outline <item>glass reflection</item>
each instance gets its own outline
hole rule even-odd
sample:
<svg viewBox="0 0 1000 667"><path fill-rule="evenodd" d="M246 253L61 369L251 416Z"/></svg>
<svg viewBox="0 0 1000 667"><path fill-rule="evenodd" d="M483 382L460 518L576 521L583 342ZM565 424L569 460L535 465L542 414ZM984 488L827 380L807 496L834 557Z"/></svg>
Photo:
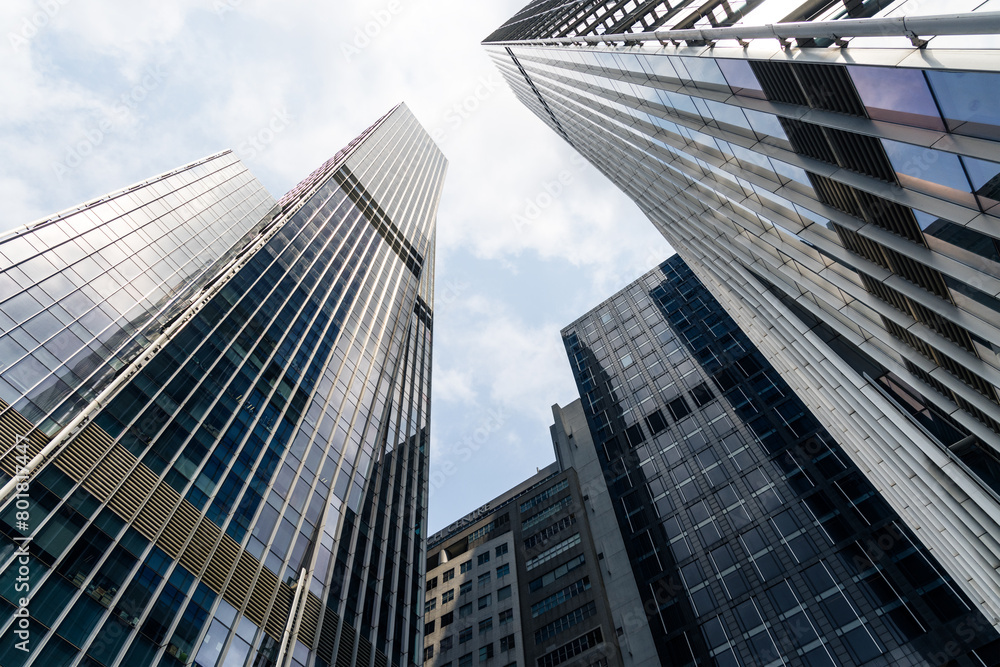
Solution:
<svg viewBox="0 0 1000 667"><path fill-rule="evenodd" d="M968 206L975 206L968 179L957 155L906 143L882 139L884 147L901 185Z"/></svg>
<svg viewBox="0 0 1000 667"><path fill-rule="evenodd" d="M997 214L996 208L1000 202L1000 163L963 156L962 161L965 166L976 197L983 211Z"/></svg>
<svg viewBox="0 0 1000 667"><path fill-rule="evenodd" d="M767 99L758 81L746 60L738 59L718 59L717 63L733 92L738 95L760 99Z"/></svg>
<svg viewBox="0 0 1000 667"><path fill-rule="evenodd" d="M863 66L848 66L848 71L863 102L870 117L874 119L944 131L945 126L923 74L922 70Z"/></svg>
<svg viewBox="0 0 1000 667"><path fill-rule="evenodd" d="M952 132L991 139L1000 139L1000 74L994 73L926 70L926 74L945 120L948 130Z"/></svg>

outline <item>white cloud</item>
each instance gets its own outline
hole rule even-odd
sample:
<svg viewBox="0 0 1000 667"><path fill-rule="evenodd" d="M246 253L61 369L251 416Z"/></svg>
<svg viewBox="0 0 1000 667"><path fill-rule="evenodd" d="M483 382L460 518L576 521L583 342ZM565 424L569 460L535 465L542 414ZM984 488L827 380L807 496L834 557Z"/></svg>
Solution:
<svg viewBox="0 0 1000 667"><path fill-rule="evenodd" d="M125 3L118 0L10 0L0 5L1 90L6 103L0 107L0 193L6 205L1 232L228 147L237 150L281 112L290 120L258 150L239 152L275 197L282 194L398 102L405 100L451 160L438 222L438 290L436 302L433 450L436 457L448 455L502 411L507 417L463 468L467 477L490 483L452 486L447 504L431 512L462 514L469 497L499 493L551 459L547 430L551 403L572 401L575 394L558 329L666 257L670 250L633 204L588 165L570 162L575 152L513 97L478 42L523 6L525 0L367 0L349 3L317 3L311 0L179 0L167 3ZM556 263L572 276L554 297L546 285L523 286L543 262ZM9 43L45 3L61 7L18 48ZM562 309L531 309L544 298L560 300ZM516 223L532 203L539 209L525 225ZM111 129L95 134L109 118L115 121ZM59 171L83 151L78 164ZM122 113L123 95L134 102Z"/></svg>

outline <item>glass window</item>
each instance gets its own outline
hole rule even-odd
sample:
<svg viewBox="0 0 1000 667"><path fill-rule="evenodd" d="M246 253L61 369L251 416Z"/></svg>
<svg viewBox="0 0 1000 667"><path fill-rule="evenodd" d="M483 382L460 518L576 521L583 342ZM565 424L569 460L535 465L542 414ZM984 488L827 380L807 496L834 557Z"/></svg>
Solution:
<svg viewBox="0 0 1000 667"><path fill-rule="evenodd" d="M974 206L968 179L957 155L892 140L881 139L890 161L902 186L925 192L934 196L959 202L970 206Z"/></svg>
<svg viewBox="0 0 1000 667"><path fill-rule="evenodd" d="M471 560L465 562L460 565L460 569L461 573L464 573L469 571L472 569L472 565Z"/></svg>
<svg viewBox="0 0 1000 667"><path fill-rule="evenodd" d="M677 56L675 62L678 72L686 70L689 79L696 87L717 90L729 91L729 85L715 59L708 58Z"/></svg>
<svg viewBox="0 0 1000 667"><path fill-rule="evenodd" d="M863 102L870 117L874 119L944 131L945 126L923 74L922 70L901 68L862 66L847 66L848 71Z"/></svg>
<svg viewBox="0 0 1000 667"><path fill-rule="evenodd" d="M769 142L784 148L790 148L790 144L786 133L777 116L773 114L761 112L749 109L743 109L744 113L751 127L761 138L772 137L780 141Z"/></svg>
<svg viewBox="0 0 1000 667"><path fill-rule="evenodd" d="M508 553L508 544L505 543L500 545L495 548L495 557L499 557Z"/></svg>
<svg viewBox="0 0 1000 667"><path fill-rule="evenodd" d="M671 58L667 56L640 56L641 60L645 65L647 70L654 75L660 77L668 79L679 80L680 78L677 73L671 62Z"/></svg>
<svg viewBox="0 0 1000 667"><path fill-rule="evenodd" d="M997 215L996 207L1000 202L1000 164L994 162L963 156L961 159L965 166L972 185L972 189L983 211Z"/></svg>
<svg viewBox="0 0 1000 667"><path fill-rule="evenodd" d="M472 628L470 625L469 627L462 629L459 634L459 640L460 644L468 642L472 639Z"/></svg>
<svg viewBox="0 0 1000 667"><path fill-rule="evenodd" d="M867 662L880 655L882 651L879 646L875 641L866 626L863 625L846 633L842 636L842 640L852 656L856 664L861 664Z"/></svg>
<svg viewBox="0 0 1000 667"><path fill-rule="evenodd" d="M501 601L510 598L512 593L512 587L509 585L498 589L497 593L497 597L498 601Z"/></svg>
<svg viewBox="0 0 1000 667"><path fill-rule="evenodd" d="M949 131L991 139L1000 139L1000 75L995 73L940 71L927 70L926 74Z"/></svg>
<svg viewBox="0 0 1000 667"><path fill-rule="evenodd" d="M442 575L442 581L449 581L454 578L454 568L445 571Z"/></svg>
<svg viewBox="0 0 1000 667"><path fill-rule="evenodd" d="M472 585L472 581L468 581L461 584L459 594L463 595L471 592Z"/></svg>
<svg viewBox="0 0 1000 667"><path fill-rule="evenodd" d="M486 552L479 555L477 559L477 564L482 565L490 561L490 553Z"/></svg>
<svg viewBox="0 0 1000 667"><path fill-rule="evenodd" d="M472 602L460 606L459 611L459 617L464 618L469 616L473 613Z"/></svg>
<svg viewBox="0 0 1000 667"><path fill-rule="evenodd" d="M761 87L748 62L742 59L717 59L717 63L729 85L735 94L760 99L767 99Z"/></svg>
<svg viewBox="0 0 1000 667"><path fill-rule="evenodd" d="M442 604L454 600L454 589L449 589L451 590L445 591L442 595Z"/></svg>
<svg viewBox="0 0 1000 667"><path fill-rule="evenodd" d="M489 606L492 602L492 595L488 594L483 596L478 599L478 609L483 609Z"/></svg>

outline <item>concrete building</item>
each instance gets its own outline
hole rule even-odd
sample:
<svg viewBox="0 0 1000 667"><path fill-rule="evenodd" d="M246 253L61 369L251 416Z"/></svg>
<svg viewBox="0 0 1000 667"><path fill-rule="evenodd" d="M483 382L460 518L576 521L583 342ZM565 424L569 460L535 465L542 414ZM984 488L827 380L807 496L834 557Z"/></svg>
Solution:
<svg viewBox="0 0 1000 667"><path fill-rule="evenodd" d="M574 471L552 464L516 487L429 538L425 608L424 663L426 667L470 667L474 664L501 667L552 667L563 663L601 667L622 666L601 570L602 555L596 551L586 514L584 495Z"/></svg>

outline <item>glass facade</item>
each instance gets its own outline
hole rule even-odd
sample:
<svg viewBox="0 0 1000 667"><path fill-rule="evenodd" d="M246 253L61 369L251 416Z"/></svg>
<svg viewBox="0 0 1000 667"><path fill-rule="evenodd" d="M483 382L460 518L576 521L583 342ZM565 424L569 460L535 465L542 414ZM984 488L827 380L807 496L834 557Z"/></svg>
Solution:
<svg viewBox="0 0 1000 667"><path fill-rule="evenodd" d="M17 498L0 509L5 579L27 560L31 594L27 606L19 601L12 581L0 591L4 629L0 665L248 665L419 664L422 659L420 616L425 526L435 215L447 162L405 106L401 104L276 203L264 194L237 209L251 218L209 266L174 287L182 296L181 306L126 320L159 327L138 342L106 386L87 385L70 429L54 417L22 414L16 399L3 417L6 480L30 457L30 521L22 522ZM20 651L12 630L24 608L30 613L31 651ZM189 242L195 249L219 247L220 223L201 218L204 238ZM148 245L135 251L148 261L136 275L149 280L162 248ZM169 201L186 199L162 185L153 190ZM26 536L31 539L30 556L15 552ZM246 171L229 158L236 175ZM175 217L151 207L152 215Z"/></svg>
<svg viewBox="0 0 1000 667"><path fill-rule="evenodd" d="M487 50L519 99L631 197L830 432L837 433L845 451L996 627L1000 626L1000 437L1000 267L998 260L1000 149L997 120L1000 56L990 2L948 7L956 23L925 19L928 34L903 33L897 19L944 11L942 2L816 2L680 3L540 2L531 3L486 40ZM809 22L860 19L828 34L808 33ZM788 38L761 26L793 22Z"/></svg>
<svg viewBox="0 0 1000 667"><path fill-rule="evenodd" d="M0 237L0 296L0 364L0 399L51 436L106 387L115 374L147 348L162 327L187 306L187 302L240 251L267 220L268 211L276 202L231 152L223 153L127 188Z"/></svg>
<svg viewBox="0 0 1000 667"><path fill-rule="evenodd" d="M669 260L563 330L563 337L611 500L662 665L757 665L926 664L991 665L1000 663L1000 636L900 519L678 255Z"/></svg>

